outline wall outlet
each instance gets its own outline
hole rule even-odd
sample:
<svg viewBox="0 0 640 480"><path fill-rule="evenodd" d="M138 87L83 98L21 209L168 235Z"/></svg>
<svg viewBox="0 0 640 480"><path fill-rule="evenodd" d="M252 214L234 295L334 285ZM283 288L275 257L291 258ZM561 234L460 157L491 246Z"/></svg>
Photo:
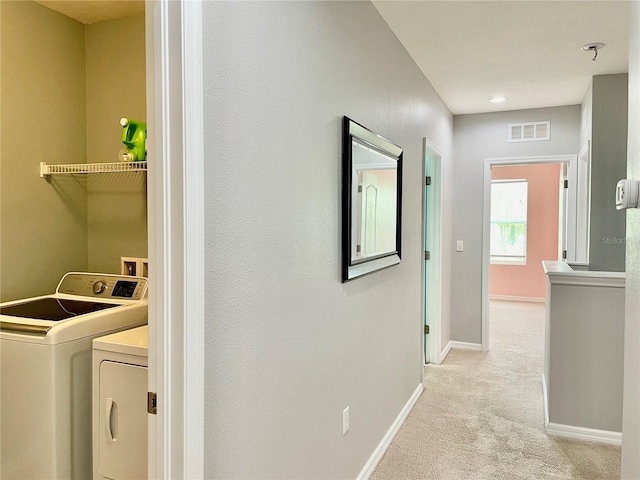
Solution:
<svg viewBox="0 0 640 480"><path fill-rule="evenodd" d="M349 429L349 406L347 406L343 411L342 417L343 423L343 435L345 435Z"/></svg>
<svg viewBox="0 0 640 480"><path fill-rule="evenodd" d="M134 276L148 277L148 258L125 257L121 257L121 275Z"/></svg>

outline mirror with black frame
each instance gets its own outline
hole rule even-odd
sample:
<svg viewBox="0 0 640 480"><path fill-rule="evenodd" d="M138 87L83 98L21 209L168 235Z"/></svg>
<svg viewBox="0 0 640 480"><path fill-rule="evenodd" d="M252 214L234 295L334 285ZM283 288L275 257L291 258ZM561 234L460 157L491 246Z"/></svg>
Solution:
<svg viewBox="0 0 640 480"><path fill-rule="evenodd" d="M401 237L402 159L403 152L401 148L345 116L343 126L343 204L342 281L346 282L363 275L400 263Z"/></svg>

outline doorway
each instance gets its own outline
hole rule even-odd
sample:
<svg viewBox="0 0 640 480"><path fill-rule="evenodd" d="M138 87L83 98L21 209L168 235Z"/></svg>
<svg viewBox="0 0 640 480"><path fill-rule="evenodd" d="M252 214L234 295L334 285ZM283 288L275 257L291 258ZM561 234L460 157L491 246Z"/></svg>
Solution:
<svg viewBox="0 0 640 480"><path fill-rule="evenodd" d="M148 175L148 227L150 272L149 319L149 391L157 395L157 415L148 415L149 461L149 478L204 478L204 157L202 29L202 2L198 0L156 0L146 2L146 42L148 153L151 159Z"/></svg>
<svg viewBox="0 0 640 480"><path fill-rule="evenodd" d="M491 242L491 195L492 167L504 166L548 164L561 164L568 177L563 184L566 188L566 201L563 206L565 216L558 212L558 217L564 217L564 226L559 227L563 241L566 246L566 261L585 261L576 256L577 237L582 238L586 233L577 231L577 217L583 214L577 211L577 177L578 168L576 155L558 155L556 156L520 157L485 159L484 164L483 236L482 249L482 310L481 314L482 336L482 351L488 351L490 347L490 287L489 280L490 276L491 258L490 246Z"/></svg>
<svg viewBox="0 0 640 480"><path fill-rule="evenodd" d="M504 300L543 303L546 293L546 279L540 263L544 260L561 260L564 249L564 206L561 200L563 196L562 165L557 163L544 164L496 166L492 167L491 199L490 252L490 300Z"/></svg>
<svg viewBox="0 0 640 480"><path fill-rule="evenodd" d="M441 172L442 154L426 137L423 142L424 148L423 219L424 258L423 265L423 316L424 332L423 336L424 356L424 363L441 364L441 340L440 336L441 326L441 280L442 263L441 244L442 240L441 229Z"/></svg>

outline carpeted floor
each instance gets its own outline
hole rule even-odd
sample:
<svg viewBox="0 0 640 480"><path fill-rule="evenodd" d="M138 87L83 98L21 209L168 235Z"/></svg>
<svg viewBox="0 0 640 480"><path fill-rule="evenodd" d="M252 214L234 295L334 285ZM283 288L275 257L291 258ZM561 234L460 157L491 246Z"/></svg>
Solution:
<svg viewBox="0 0 640 480"><path fill-rule="evenodd" d="M545 433L541 379L543 371L544 327L544 304L501 302L491 304L491 350L486 353L453 349L442 365L430 365L425 368L424 392L372 475L370 480L449 479L453 480L572 479L620 479L620 448L548 437Z"/></svg>

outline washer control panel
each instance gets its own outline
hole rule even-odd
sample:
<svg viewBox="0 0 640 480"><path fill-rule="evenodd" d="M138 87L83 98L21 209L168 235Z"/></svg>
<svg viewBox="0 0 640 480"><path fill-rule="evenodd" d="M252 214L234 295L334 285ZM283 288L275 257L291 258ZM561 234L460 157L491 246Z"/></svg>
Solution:
<svg viewBox="0 0 640 480"><path fill-rule="evenodd" d="M116 299L139 300L146 298L148 284L148 280L143 277L124 276L120 275L74 272L71 272L64 275L56 290L57 293L88 297L107 298Z"/></svg>

